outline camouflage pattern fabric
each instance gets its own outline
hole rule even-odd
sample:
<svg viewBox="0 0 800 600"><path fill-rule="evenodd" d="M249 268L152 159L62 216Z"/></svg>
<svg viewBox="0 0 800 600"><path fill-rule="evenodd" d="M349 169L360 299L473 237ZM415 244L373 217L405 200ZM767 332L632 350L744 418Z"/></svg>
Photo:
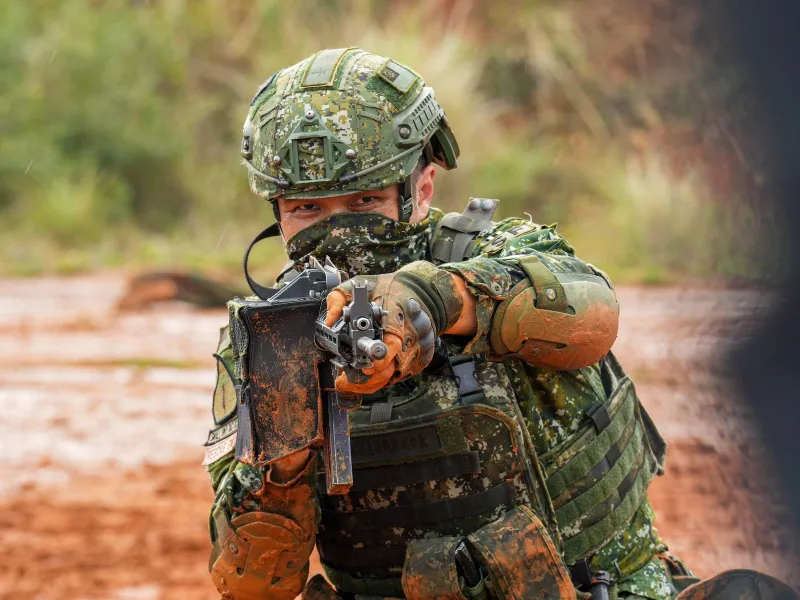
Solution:
<svg viewBox="0 0 800 600"><path fill-rule="evenodd" d="M501 519L470 535L469 539L489 569L490 579L498 596L515 600L524 600L530 598L558 598L562 600L575 600L576 594L575 589L554 545L544 533L544 526L528 507L523 506L505 514Z"/></svg>
<svg viewBox="0 0 800 600"><path fill-rule="evenodd" d="M570 244L556 232L555 225L543 226L518 218L509 218L500 222L477 237L471 259L465 262L441 265L441 268L458 274L466 281L477 302L478 329L476 335L464 347L465 352L477 354L491 351L488 335L493 314L499 300L505 298L513 286L526 275L518 259L525 256L535 256L553 273L595 273L588 265L574 256L574 251Z"/></svg>
<svg viewBox="0 0 800 600"><path fill-rule="evenodd" d="M269 200L281 196L294 198L330 196L362 190L383 189L402 182L409 176L423 152L435 163L447 169L455 168L459 149L442 109L420 76L412 68L354 47L324 50L273 75L261 87L254 98L244 125L242 155L248 168L252 192Z"/></svg>
<svg viewBox="0 0 800 600"><path fill-rule="evenodd" d="M398 471L398 448L404 455L402 465L421 464L433 453L443 456L475 454L481 469L440 477L438 481L408 482L395 477L379 486L357 487L345 496L324 496L320 499L323 510L321 536L335 541L336 547L350 546L356 548L373 546L402 548L411 541L431 536L458 536L462 538L501 517L512 507L522 504L533 507L541 514L546 511L537 478L522 456L524 445L517 431L522 420L503 374L502 365L487 362L476 367L476 376L486 395L476 409L460 405L457 384L448 372L429 371L381 393L363 398L363 407L352 411L350 420L354 452L354 481L358 481L362 468ZM400 521L366 528L342 526L342 522L350 524L346 516L350 511L383 510L398 504L420 506L419 513L425 515L429 506L456 498L475 497L503 490L509 488L501 503L487 506L476 513L429 523L422 526ZM401 560L394 563L351 569L351 575L383 581L400 576ZM374 424L373 417L383 403L392 403L392 419ZM323 542L322 560L338 566L337 555ZM342 579L342 567L334 572L327 570L331 580L353 587L353 583ZM435 425L438 434L435 438L421 435ZM429 416L424 422L413 425L422 416ZM437 447L436 437L441 441L441 447ZM360 593L376 593L365 589ZM334 513L343 517L332 518Z"/></svg>
<svg viewBox="0 0 800 600"><path fill-rule="evenodd" d="M606 277L602 272L575 257L572 247L557 233L555 225L543 226L521 219L506 219L478 235L471 260L441 266L464 277L478 304L478 331L472 339L451 338L447 340L456 352L479 354L489 349L488 335L493 311L501 299L525 274L519 265L519 257L533 255L555 273L589 273ZM515 399L537 456L545 457L563 447L587 420L586 411L597 402L607 402L610 391L607 369L601 363L575 371L555 371L534 367L517 359L506 358L494 384L485 386L487 393L496 388L498 394L511 394ZM668 600L675 595L668 571L658 556L666 547L653 526L654 514L646 498L630 521L624 525L612 539L589 557L591 566L609 571L620 595L633 595L659 600ZM382 252L390 250L372 228L359 229L354 214L348 231L335 231L332 242L323 242L319 234L311 236L309 243L299 237L291 247L299 252L319 251L322 242L327 250L335 250L341 258L346 258L350 248L380 247ZM375 264L347 264L353 270L377 268L383 260L392 267L400 262L417 259L420 251L428 252L427 234L421 234L414 246L414 256L405 256L397 262L377 254ZM384 391L387 398L396 398L397 406L405 405L407 410L414 410L413 390L404 382ZM445 398L455 393L452 384L445 385L427 377L424 371L418 383L427 389L426 397L439 392ZM228 471L233 458L231 453L208 467L219 494L226 494L218 484L218 473ZM394 501L372 493L361 498L362 508L372 505L389 506ZM441 212L433 211L422 230L430 233ZM243 497L234 501L237 506L246 510L248 501L246 490ZM436 482L430 482L431 490L435 490Z"/></svg>
<svg viewBox="0 0 800 600"><path fill-rule="evenodd" d="M310 255L322 261L327 255L340 270L350 275L375 275L391 273L412 262L426 258L429 240L436 222L443 215L438 209L431 209L428 218L416 223L405 223L394 220L377 213L352 213L336 214L315 223L298 232L286 242L285 248L288 257L295 262L296 268L300 269Z"/></svg>

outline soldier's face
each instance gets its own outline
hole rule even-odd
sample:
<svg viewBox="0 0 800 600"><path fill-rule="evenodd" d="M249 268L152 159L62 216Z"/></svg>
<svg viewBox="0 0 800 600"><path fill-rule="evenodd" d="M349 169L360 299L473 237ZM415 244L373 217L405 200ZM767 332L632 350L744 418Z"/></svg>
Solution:
<svg viewBox="0 0 800 600"><path fill-rule="evenodd" d="M284 238L288 239L304 228L316 222L338 213L365 212L376 212L393 219L398 219L399 186L395 185L384 190L373 190L332 197L318 198L292 199L278 198L278 205L280 212L280 224ZM427 216L434 190L435 169L434 165L428 165L422 171L417 184L417 202L412 213L411 222L418 222Z"/></svg>

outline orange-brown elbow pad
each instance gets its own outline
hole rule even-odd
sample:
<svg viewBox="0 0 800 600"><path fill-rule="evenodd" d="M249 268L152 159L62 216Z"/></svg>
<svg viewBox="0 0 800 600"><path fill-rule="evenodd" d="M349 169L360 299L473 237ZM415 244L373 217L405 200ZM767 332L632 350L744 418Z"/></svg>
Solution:
<svg viewBox="0 0 800 600"><path fill-rule="evenodd" d="M293 520L279 514L259 512L248 512L232 519L226 535L217 541L219 545L218 554L210 566L212 581L226 600L260 600L267 598L278 600L293 600L303 590L309 571L309 559L314 546L314 536L305 531Z"/></svg>
<svg viewBox="0 0 800 600"><path fill-rule="evenodd" d="M492 322L490 339L493 351L498 354L515 356L535 366L558 370L574 370L594 364L609 352L617 336L619 320L619 306L614 291L602 277L585 274L559 275L544 286L525 278L514 287L508 296L496 309Z"/></svg>

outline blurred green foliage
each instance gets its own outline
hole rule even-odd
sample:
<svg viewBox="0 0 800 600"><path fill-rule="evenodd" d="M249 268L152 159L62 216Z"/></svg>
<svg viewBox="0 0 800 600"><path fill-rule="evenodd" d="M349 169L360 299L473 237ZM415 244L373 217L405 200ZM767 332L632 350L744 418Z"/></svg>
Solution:
<svg viewBox="0 0 800 600"><path fill-rule="evenodd" d="M32 0L0 3L0 255L5 273L67 272L106 267L184 266L204 270L235 270L248 239L272 219L270 208L249 193L238 153L242 122L252 93L271 73L325 47L360 46L412 65L423 74L447 112L463 150L458 170L437 178L437 205L459 211L468 196L501 197L501 217L527 212L538 222L557 221L580 255L606 268L615 279L657 282L692 277L750 279L763 276L768 257L750 257L771 231L769 219L740 189L727 129L736 115L726 103L738 93L735 74L706 70L685 43L698 26L671 13L667 35L651 29L664 16L643 10L652 3L617 0L606 3L526 1L511 2L348 0L245 1L189 0ZM276 246L258 255L270 269L281 261Z"/></svg>

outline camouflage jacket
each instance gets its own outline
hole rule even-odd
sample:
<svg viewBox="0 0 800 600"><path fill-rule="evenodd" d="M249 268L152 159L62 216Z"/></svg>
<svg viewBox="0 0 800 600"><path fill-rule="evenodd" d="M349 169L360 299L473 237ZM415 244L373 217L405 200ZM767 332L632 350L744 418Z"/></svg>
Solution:
<svg viewBox="0 0 800 600"><path fill-rule="evenodd" d="M441 266L463 276L477 301L478 329L472 340L454 339L448 342L465 354L480 354L487 351L491 318L497 303L491 290L501 280L506 289L526 275L516 267L515 256L533 255L554 272L579 272L587 267L575 255L569 243L557 233L555 225L539 226L524 219L510 218L495 224L477 237L469 260ZM608 364L600 363L574 371L556 371L534 367L518 359L506 358L504 362L513 391L538 456L551 458L567 445L588 421L587 412L599 403L609 403ZM675 594L667 571L657 556L667 549L653 525L655 515L643 491L643 499L631 517L617 529L617 533L604 546L587 557L591 568L607 570L616 582L618 593L639 595L657 600L665 600ZM206 462L217 497L228 495L226 500L239 511L264 509L245 486L235 484L231 476L238 466L233 456L229 423L236 405L233 381L230 341L224 327L218 351L218 379L214 401L215 428L211 433ZM227 425L228 436L213 433L224 431ZM395 391L402 396L403 389Z"/></svg>

